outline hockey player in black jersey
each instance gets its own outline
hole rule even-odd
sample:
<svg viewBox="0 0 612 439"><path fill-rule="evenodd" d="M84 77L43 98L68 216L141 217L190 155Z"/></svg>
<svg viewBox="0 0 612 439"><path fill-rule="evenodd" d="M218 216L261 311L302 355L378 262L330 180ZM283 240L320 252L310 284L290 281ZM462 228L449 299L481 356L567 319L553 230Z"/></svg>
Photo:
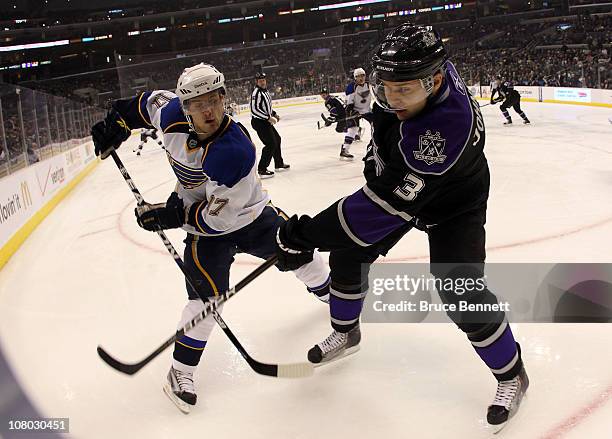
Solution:
<svg viewBox="0 0 612 439"><path fill-rule="evenodd" d="M329 117L324 118L325 124L326 126L330 126L336 122L336 132L341 133L345 133L347 129L347 115L344 104L336 97L330 94L327 88L323 88L320 93L320 95L324 101L325 106L329 112ZM351 160L355 157L351 154L350 154L343 144L341 148L340 158Z"/></svg>
<svg viewBox="0 0 612 439"><path fill-rule="evenodd" d="M513 122L508 110L511 106L521 117L524 124L530 124L530 121L520 107L520 101L521 97L519 93L515 90L513 85L509 81L503 82L498 77L497 82L497 87L492 90L490 103L494 105L499 102L503 102L500 108L506 120L503 125L511 125ZM495 93L499 94L497 98L495 98Z"/></svg>
<svg viewBox="0 0 612 439"><path fill-rule="evenodd" d="M373 69L370 81L374 96L373 138L366 156L364 174L368 183L354 193L339 200L315 216L294 216L278 230L277 251L282 269L291 269L310 260L313 248L330 251L331 284L330 303L332 334L307 352L310 361L320 363L339 358L358 349L361 337L359 322L363 301L368 288L367 279L370 264L386 253L412 228L425 231L429 239L431 272L437 279L448 280L470 279L476 281L484 276L485 246L485 223L489 186L489 170L484 153L485 127L478 103L473 99L452 63L448 60L442 41L437 33L424 27L405 24L392 31L378 47L372 60ZM516 412L529 383L522 361L520 347L515 341L504 312L457 312L448 313L498 381L497 393L487 412L487 421L499 429ZM487 289L462 295L451 288L441 288L439 294L444 303L456 303L461 299L473 304L496 304L498 299Z"/></svg>

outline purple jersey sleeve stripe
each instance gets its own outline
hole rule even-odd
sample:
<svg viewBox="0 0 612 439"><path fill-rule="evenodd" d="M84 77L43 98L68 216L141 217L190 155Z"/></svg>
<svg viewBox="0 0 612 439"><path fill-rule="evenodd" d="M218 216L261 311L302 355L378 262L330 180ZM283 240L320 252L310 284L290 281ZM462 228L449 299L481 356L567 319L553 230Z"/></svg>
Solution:
<svg viewBox="0 0 612 439"><path fill-rule="evenodd" d="M407 222L404 219L396 215L391 214L382 207L374 202L361 189L345 199L343 205L343 214L348 226L356 237L360 240L371 244L380 240Z"/></svg>

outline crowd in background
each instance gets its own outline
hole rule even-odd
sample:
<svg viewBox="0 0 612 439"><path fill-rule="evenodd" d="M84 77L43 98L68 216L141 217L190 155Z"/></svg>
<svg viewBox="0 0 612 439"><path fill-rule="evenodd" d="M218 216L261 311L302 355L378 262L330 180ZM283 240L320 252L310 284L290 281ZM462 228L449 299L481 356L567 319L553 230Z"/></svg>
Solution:
<svg viewBox="0 0 612 439"><path fill-rule="evenodd" d="M354 67L364 67L367 71L372 50L389 29L382 28L342 35L340 27L321 34L304 35L286 39L273 39L245 44L154 56L125 55L117 60L117 68L55 80L47 80L26 84L43 92L102 107L107 99L135 95L139 90L156 88L173 90L183 68L203 61L212 64L225 73L228 89L228 102L247 104L254 85L254 73L261 69L268 74L270 91L274 99L303 95L318 94L322 87L337 91L343 91ZM488 85L497 75L518 85L603 88L612 89L612 75L610 67L610 43L612 35L612 16L585 16L532 22L484 23L466 20L436 26L445 40L452 60L468 84ZM4 134L9 154L24 152L24 143L35 149L57 140L87 134L87 120L72 113L67 123L46 105L50 123L39 123L36 133L32 128L32 116L24 116L26 129L22 130L17 112L16 100L5 86L0 92L4 124ZM0 147L0 163L7 158L5 149ZM25 143L22 131L26 131Z"/></svg>

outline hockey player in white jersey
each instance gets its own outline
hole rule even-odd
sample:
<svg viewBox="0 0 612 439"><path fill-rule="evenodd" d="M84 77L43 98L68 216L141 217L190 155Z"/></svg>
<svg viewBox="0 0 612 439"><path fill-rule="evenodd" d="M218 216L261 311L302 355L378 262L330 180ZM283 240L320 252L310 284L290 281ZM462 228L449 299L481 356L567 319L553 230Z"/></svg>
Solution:
<svg viewBox="0 0 612 439"><path fill-rule="evenodd" d="M356 68L353 72L354 82L349 83L346 90L346 111L347 117L355 116L359 116L369 121L371 120L371 98L369 85L366 81L366 71L362 68ZM349 145L354 141L360 141L362 130L359 125L359 117L355 119L356 126L348 128L346 141Z"/></svg>
<svg viewBox="0 0 612 439"><path fill-rule="evenodd" d="M141 156L141 152L149 138L157 142L158 146L163 148L163 144L161 140L157 134L157 130L154 128L146 129L146 128L142 130L140 143L136 149L132 152L137 152L137 156Z"/></svg>
<svg viewBox="0 0 612 439"><path fill-rule="evenodd" d="M136 209L137 223L146 230L181 228L187 232L184 262L202 294L211 298L229 290L229 271L236 252L244 252L264 259L275 254L275 233L286 218L283 212L272 205L267 191L263 190L257 173L255 148L246 129L224 112L225 88L224 75L211 65L199 64L184 71L178 81L176 94L168 91L147 91L134 98L115 101L105 120L94 125L92 132L96 153L104 159L129 136L131 129L155 127L162 132L167 158L178 180L175 189L165 203L144 205ZM172 364L164 387L165 393L186 414L197 401L193 374L201 358L214 324L213 319L206 319L175 343ZM320 255L316 253L311 262L294 272L320 300L327 302L329 298L329 272ZM203 305L197 293L187 286L188 300L178 326L182 326L202 309Z"/></svg>

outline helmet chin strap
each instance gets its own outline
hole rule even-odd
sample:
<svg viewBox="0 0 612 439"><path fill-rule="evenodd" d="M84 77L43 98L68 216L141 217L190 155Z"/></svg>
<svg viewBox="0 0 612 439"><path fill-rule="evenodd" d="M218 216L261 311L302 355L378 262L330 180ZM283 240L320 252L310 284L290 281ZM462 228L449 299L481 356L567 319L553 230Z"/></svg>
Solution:
<svg viewBox="0 0 612 439"><path fill-rule="evenodd" d="M200 132L198 132L193 121L192 117L189 115L185 114L185 116L188 122L190 129L197 135L206 135L206 133Z"/></svg>

